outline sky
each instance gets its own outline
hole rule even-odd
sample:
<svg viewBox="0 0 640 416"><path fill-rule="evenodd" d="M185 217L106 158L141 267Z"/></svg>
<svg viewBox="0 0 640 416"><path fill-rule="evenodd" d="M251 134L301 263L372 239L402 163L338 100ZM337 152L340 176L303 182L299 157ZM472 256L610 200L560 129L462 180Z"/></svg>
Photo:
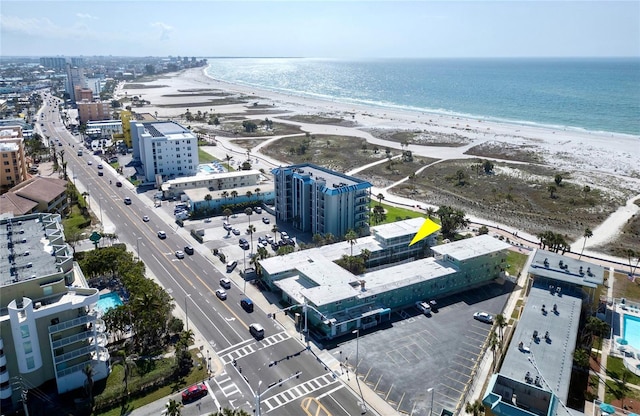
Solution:
<svg viewBox="0 0 640 416"><path fill-rule="evenodd" d="M0 10L0 56L86 56L103 55L126 56L180 56L213 57L219 56L347 58L552 57L640 57L640 1L477 1L398 1L394 0L360 1L355 0L295 1L218 1L214 0L190 1L135 0L131 1L71 0L64 1L2 0Z"/></svg>

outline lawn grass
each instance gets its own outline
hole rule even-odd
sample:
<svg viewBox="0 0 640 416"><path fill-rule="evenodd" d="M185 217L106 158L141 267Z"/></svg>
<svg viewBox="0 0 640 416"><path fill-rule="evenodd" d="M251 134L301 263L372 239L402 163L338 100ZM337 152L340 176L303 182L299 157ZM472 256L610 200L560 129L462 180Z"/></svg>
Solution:
<svg viewBox="0 0 640 416"><path fill-rule="evenodd" d="M208 378L206 363L195 355L199 352L193 349L191 352L196 363L189 374L177 383L172 383L155 390L144 396L130 400L127 404L127 408L128 412L153 402L167 396L174 394L190 385L200 382ZM156 361L153 369L141 375L135 370L129 381L129 391L136 391L137 387L157 378L164 377L171 374L174 362L174 358L164 358ZM106 386L104 390L101 394L122 394L124 384L123 381L123 374L124 370L122 364L117 364L112 367L112 371L107 380ZM119 406L106 412L98 414L106 416L120 416L122 410Z"/></svg>
<svg viewBox="0 0 640 416"><path fill-rule="evenodd" d="M609 376L615 378L620 379L623 373L626 368L624 365L622 358L609 356L607 359L607 372ZM632 373L630 373L627 378L627 383L629 384L640 385L640 377Z"/></svg>
<svg viewBox="0 0 640 416"><path fill-rule="evenodd" d="M617 298L623 297L631 301L640 302L640 279L636 278L634 283L628 279L628 274L616 272L614 276L615 281L613 285L613 296Z"/></svg>
<svg viewBox="0 0 640 416"><path fill-rule="evenodd" d="M381 222L373 225L378 225L392 223L397 221L404 220L410 218L417 218L419 217L426 218L426 214L416 211L394 206L383 203L381 205L385 210L386 214L386 218ZM375 205L379 205L379 202L371 200L371 209ZM435 223L440 221L434 218Z"/></svg>
<svg viewBox="0 0 640 416"><path fill-rule="evenodd" d="M527 260L528 256L524 254L516 252L512 250L507 250L507 270L511 276L519 276L522 271L525 264Z"/></svg>

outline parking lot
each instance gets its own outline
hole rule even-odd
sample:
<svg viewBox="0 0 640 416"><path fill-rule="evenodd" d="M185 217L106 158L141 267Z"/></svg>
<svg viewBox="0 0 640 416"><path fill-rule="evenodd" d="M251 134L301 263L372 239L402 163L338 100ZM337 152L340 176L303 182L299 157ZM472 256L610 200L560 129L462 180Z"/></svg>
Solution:
<svg viewBox="0 0 640 416"><path fill-rule="evenodd" d="M466 385L472 382L472 372L478 361L492 325L473 319L474 312L484 311L495 315L502 311L513 286L510 282L502 285L496 283L438 300L439 310L428 317L421 313L413 306L394 313L389 326L361 332L359 339L351 338L329 349L334 357L344 364L352 377L358 357L357 371L362 381L399 412L417 416L428 416L431 410L437 415L444 409L454 410L462 397ZM433 393L433 409L430 407ZM432 394L427 391L433 387Z"/></svg>

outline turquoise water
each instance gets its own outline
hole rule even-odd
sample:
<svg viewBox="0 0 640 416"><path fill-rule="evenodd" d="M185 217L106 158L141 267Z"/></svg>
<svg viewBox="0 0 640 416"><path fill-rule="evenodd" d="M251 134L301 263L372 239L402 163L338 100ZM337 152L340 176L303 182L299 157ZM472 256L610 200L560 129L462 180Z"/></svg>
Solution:
<svg viewBox="0 0 640 416"><path fill-rule="evenodd" d="M207 173L221 173L226 172L226 170L223 166L218 163L215 162L211 164L202 164L198 167L200 171L203 171Z"/></svg>
<svg viewBox="0 0 640 416"><path fill-rule="evenodd" d="M640 135L640 59L384 59L355 61L324 59L290 58L210 58L206 74L216 79L299 96L307 96L334 101L432 113L446 114L506 122L621 133Z"/></svg>
<svg viewBox="0 0 640 416"><path fill-rule="evenodd" d="M100 295L99 301L97 303L97 308L101 309L103 312L107 312L110 309L114 308L123 304L121 299L118 294L114 292L111 292L106 294Z"/></svg>
<svg viewBox="0 0 640 416"><path fill-rule="evenodd" d="M625 314L623 324L624 332L623 336L627 343L637 350L640 351L640 318L633 316Z"/></svg>

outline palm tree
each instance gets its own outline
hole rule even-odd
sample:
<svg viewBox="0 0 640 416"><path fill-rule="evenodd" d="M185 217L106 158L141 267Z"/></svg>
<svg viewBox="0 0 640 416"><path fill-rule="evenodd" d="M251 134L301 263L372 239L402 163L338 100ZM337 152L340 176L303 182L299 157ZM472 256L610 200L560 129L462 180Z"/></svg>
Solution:
<svg viewBox="0 0 640 416"><path fill-rule="evenodd" d="M218 411L215 413L210 414L209 416L251 416L249 413L242 409L235 409L225 408Z"/></svg>
<svg viewBox="0 0 640 416"><path fill-rule="evenodd" d="M276 238L277 236L277 235L279 231L279 226L278 228L277 224L274 224L271 230L274 234Z"/></svg>
<svg viewBox="0 0 640 416"><path fill-rule="evenodd" d="M231 156L227 154L226 153L225 159L227 162L227 170L230 170L230 159L233 157Z"/></svg>
<svg viewBox="0 0 640 416"><path fill-rule="evenodd" d="M247 230L250 236L251 247L251 251L253 254L253 234L255 233L256 229L254 225L249 224Z"/></svg>
<svg viewBox="0 0 640 416"><path fill-rule="evenodd" d="M547 189L547 190L550 194L550 198L554 199L553 198L555 197L555 193L557 190L556 186L554 185L549 185Z"/></svg>
<svg viewBox="0 0 640 416"><path fill-rule="evenodd" d="M427 209L426 207L426 213L429 219L432 219L433 217L436 213L436 209L432 207L428 207Z"/></svg>
<svg viewBox="0 0 640 416"><path fill-rule="evenodd" d="M492 331L489 338L489 348L491 349L493 356L493 369L495 370L497 363L497 351L500 350L501 344L501 342L496 332Z"/></svg>
<svg viewBox="0 0 640 416"><path fill-rule="evenodd" d="M182 415L180 410L182 406L182 404L177 401L173 399L170 399L166 404L166 411L167 409L166 415L169 416L178 416Z"/></svg>
<svg viewBox="0 0 640 416"><path fill-rule="evenodd" d="M353 247L354 245L357 241L357 235L354 230L350 229L345 235L345 240L349 242L351 247L350 246L351 251L350 254L352 258L353 256Z"/></svg>
<svg viewBox="0 0 640 416"><path fill-rule="evenodd" d="M234 199L238 196L238 192L236 190L232 190L230 194L233 199Z"/></svg>
<svg viewBox="0 0 640 416"><path fill-rule="evenodd" d="M380 207L382 204L382 200L386 199L385 198L383 194L381 193L380 192L377 196L377 197L379 201L379 202Z"/></svg>
<svg viewBox="0 0 640 416"><path fill-rule="evenodd" d="M90 402L93 407L93 389L94 383L93 376L95 375L95 371L91 364L87 364L82 371L86 378L84 385L86 391L89 397Z"/></svg>
<svg viewBox="0 0 640 416"><path fill-rule="evenodd" d="M583 236L584 238L583 245L579 259L580 260L582 255L585 248L587 239L593 236L593 232L587 227L584 232Z"/></svg>
<svg viewBox="0 0 640 416"><path fill-rule="evenodd" d="M233 214L232 210L228 208L225 208L222 213L226 218L227 223L229 221L229 217Z"/></svg>
<svg viewBox="0 0 640 416"><path fill-rule="evenodd" d="M507 325L507 321L506 317L502 314L498 314L495 318L495 322L498 327L501 343L504 339L504 335L503 330Z"/></svg>
<svg viewBox="0 0 640 416"><path fill-rule="evenodd" d="M474 416L479 416L484 413L484 407L481 401L477 400L472 403L467 402L465 408L466 413L471 414Z"/></svg>
<svg viewBox="0 0 640 416"><path fill-rule="evenodd" d="M221 194L222 197L226 200L229 196L229 192L225 191L224 190Z"/></svg>

